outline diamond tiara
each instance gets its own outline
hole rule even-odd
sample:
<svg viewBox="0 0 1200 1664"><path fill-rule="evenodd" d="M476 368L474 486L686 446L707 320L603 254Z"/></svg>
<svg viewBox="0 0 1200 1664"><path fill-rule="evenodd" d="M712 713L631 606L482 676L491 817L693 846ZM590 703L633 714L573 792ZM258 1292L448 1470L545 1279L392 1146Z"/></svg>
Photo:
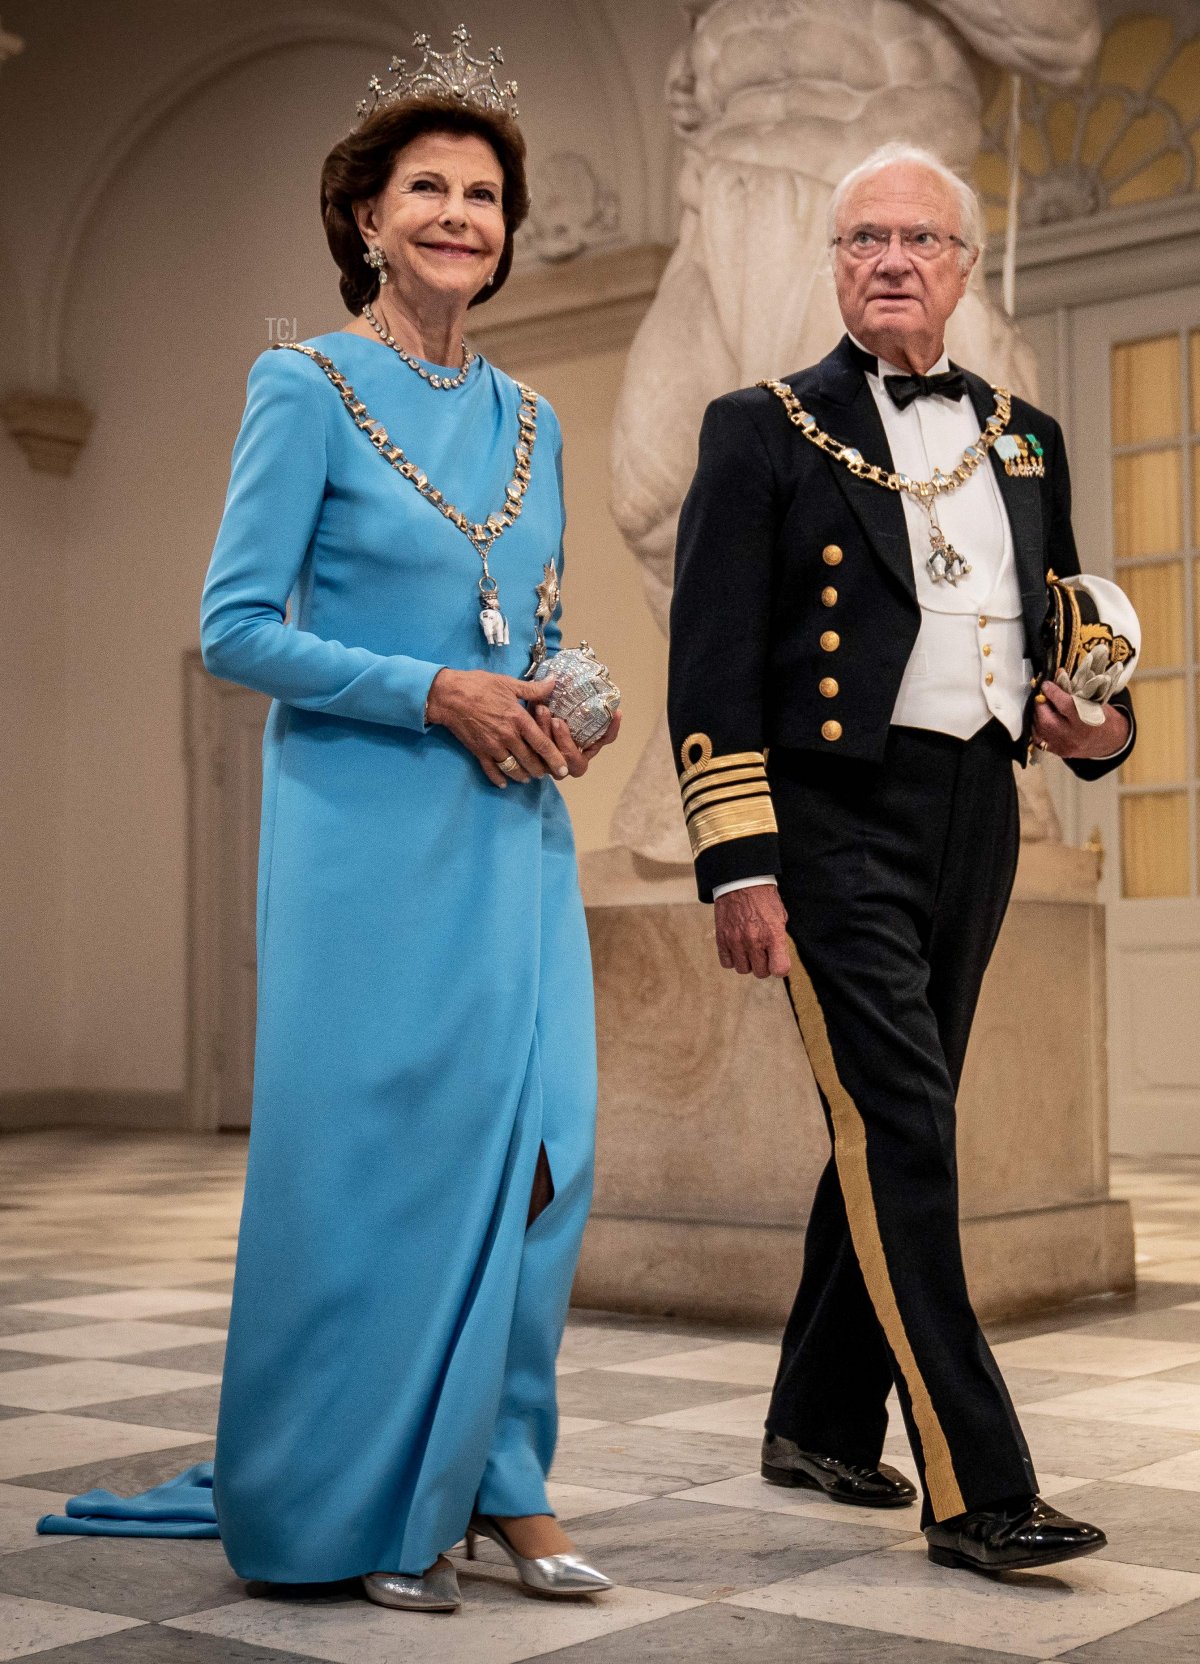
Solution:
<svg viewBox="0 0 1200 1664"><path fill-rule="evenodd" d="M422 60L411 70L405 58L394 56L387 67L396 78L390 86L385 86L378 76L372 76L367 86L371 97L358 101L357 112L363 119L381 108L409 99L429 96L446 98L516 118L519 112L516 102L517 84L511 80L501 86L496 79L495 66L504 63L500 47L491 47L486 60L474 57L467 50L471 37L465 26L460 24L452 33L453 49L443 54L434 50L426 33L414 35L413 48L422 52Z"/></svg>

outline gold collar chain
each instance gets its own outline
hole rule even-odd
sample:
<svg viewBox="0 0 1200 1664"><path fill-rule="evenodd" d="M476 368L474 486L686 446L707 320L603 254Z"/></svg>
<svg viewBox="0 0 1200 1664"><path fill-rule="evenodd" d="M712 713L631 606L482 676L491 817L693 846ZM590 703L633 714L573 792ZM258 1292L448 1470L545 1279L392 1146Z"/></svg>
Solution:
<svg viewBox="0 0 1200 1664"><path fill-rule="evenodd" d="M481 560L483 571L478 583L481 604L480 623L487 643L493 646L509 645L509 628L500 608L498 585L489 568L489 556L496 539L518 520L531 475L531 466L536 437L538 394L522 382L516 383L521 394L514 474L505 489L505 507L489 515L485 523L474 523L441 493L393 441L382 424L372 417L347 380L327 356L303 343L276 343L276 350L288 349L300 352L317 363L334 386L357 427L365 432L378 453L469 539Z"/></svg>
<svg viewBox="0 0 1200 1664"><path fill-rule="evenodd" d="M917 480L906 474L884 470L880 465L867 463L858 450L839 441L820 428L792 390L779 380L763 379L756 384L772 393L783 403L789 419L811 443L843 464L853 475L895 492L905 492L914 498L929 515L931 551L925 566L933 583L945 581L953 585L970 573L971 567L946 540L936 517L936 496L956 490L974 474L1005 429L1011 416L1011 396L1005 388L992 387L995 408L976 441L965 449L958 463L948 472L936 468L930 480Z"/></svg>

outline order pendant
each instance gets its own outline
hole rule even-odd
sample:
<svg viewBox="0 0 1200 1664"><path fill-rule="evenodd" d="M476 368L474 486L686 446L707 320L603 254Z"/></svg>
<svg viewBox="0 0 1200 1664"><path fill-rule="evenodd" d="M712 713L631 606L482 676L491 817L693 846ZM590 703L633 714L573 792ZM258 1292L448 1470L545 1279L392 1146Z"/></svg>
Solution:
<svg viewBox="0 0 1200 1664"><path fill-rule="evenodd" d="M933 583L948 582L954 587L959 580L969 575L972 569L969 563L948 543L939 527L934 525L930 532L931 552L926 562L927 571Z"/></svg>
<svg viewBox="0 0 1200 1664"><path fill-rule="evenodd" d="M479 616L482 632L488 645L495 648L510 645L509 626L500 608L497 584L490 577L480 581L479 587L482 606Z"/></svg>

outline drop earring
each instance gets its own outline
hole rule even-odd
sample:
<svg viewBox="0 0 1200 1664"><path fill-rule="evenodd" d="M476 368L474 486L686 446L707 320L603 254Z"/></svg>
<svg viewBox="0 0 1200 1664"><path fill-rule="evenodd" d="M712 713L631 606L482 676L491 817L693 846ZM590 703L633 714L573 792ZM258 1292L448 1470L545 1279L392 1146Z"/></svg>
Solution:
<svg viewBox="0 0 1200 1664"><path fill-rule="evenodd" d="M379 245L373 245L366 250L363 257L365 262L378 274L380 285L385 284L388 280L386 257Z"/></svg>

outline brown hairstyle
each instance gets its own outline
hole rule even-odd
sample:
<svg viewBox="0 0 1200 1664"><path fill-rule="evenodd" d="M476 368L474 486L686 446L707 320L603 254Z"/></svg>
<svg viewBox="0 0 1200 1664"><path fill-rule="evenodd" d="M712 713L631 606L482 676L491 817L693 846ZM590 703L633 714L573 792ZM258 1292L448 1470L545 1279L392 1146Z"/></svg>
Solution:
<svg viewBox="0 0 1200 1664"><path fill-rule="evenodd" d="M516 123L508 115L434 96L409 99L375 111L331 150L322 167L320 190L321 210L328 245L341 273L339 285L344 305L355 316L379 294L379 274L364 262L366 245L354 218L353 204L373 197L388 184L398 152L424 132L476 133L493 148L503 174L502 206L505 223L505 240L492 284L479 289L468 304L477 305L500 290L512 265L514 234L529 213L529 197L525 167L525 142Z"/></svg>

